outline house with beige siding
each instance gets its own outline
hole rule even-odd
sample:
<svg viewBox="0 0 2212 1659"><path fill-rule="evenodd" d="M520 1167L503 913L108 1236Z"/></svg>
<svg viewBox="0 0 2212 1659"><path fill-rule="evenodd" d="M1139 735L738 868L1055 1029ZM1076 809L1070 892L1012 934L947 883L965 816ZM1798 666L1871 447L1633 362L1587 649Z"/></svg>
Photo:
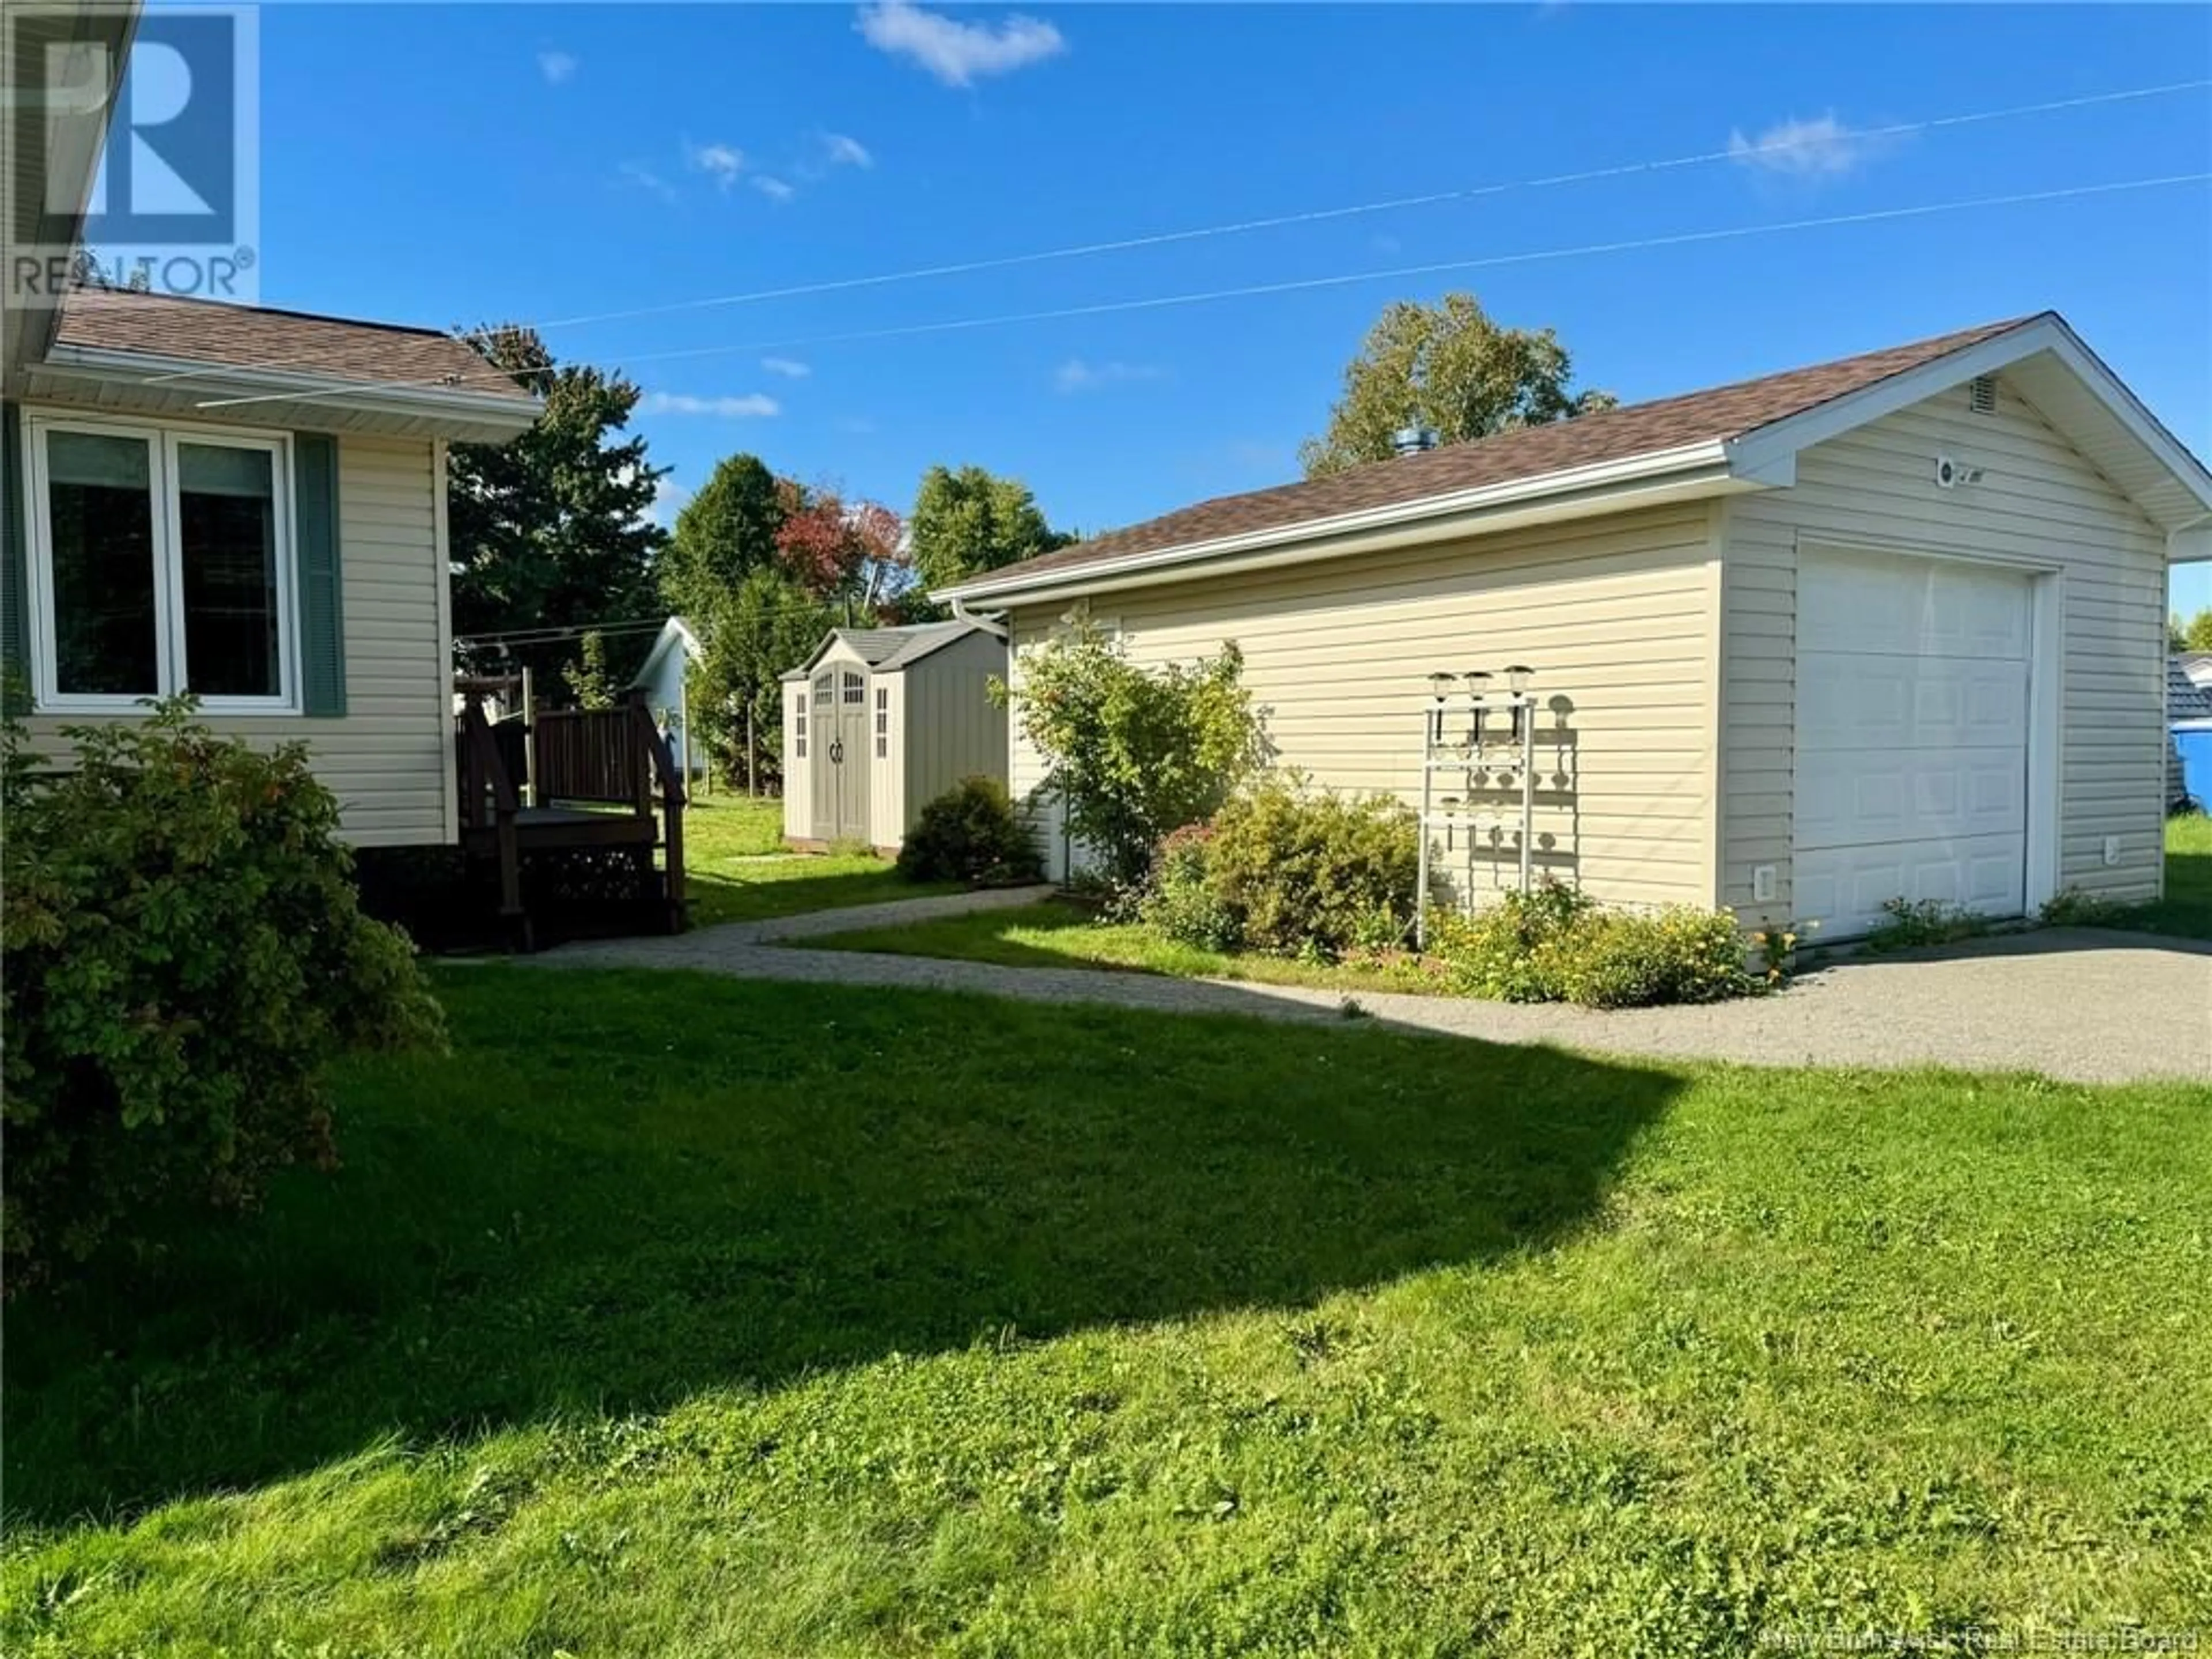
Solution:
<svg viewBox="0 0 2212 1659"><path fill-rule="evenodd" d="M343 834L362 846L453 843L459 832L453 723L446 452L450 442L504 442L534 422L539 402L455 337L432 331L42 280L9 296L0 369L0 656L12 705L41 753L66 757L65 726L142 717L148 699L191 692L213 727L261 743L301 740L342 806ZM96 113L11 125L5 270L68 271L100 144ZM57 10L50 27L120 73L136 15L131 7ZM56 198L79 204L74 220L52 210ZM10 56L7 84L27 71Z"/></svg>
<svg viewBox="0 0 2212 1659"><path fill-rule="evenodd" d="M817 849L841 842L863 842L895 855L926 804L973 775L1006 781L1009 738L1006 710L992 696L992 684L1008 672L1007 642L1003 629L975 619L895 628L833 629L805 660L783 675L784 836L794 846Z"/></svg>
<svg viewBox="0 0 2212 1659"><path fill-rule="evenodd" d="M212 727L261 742L305 741L316 773L339 798L343 835L360 846L453 843L459 831L453 752L446 456L450 441L504 441L531 425L539 404L459 340L436 332L135 293L81 289L64 298L39 356L16 370L0 416L6 485L4 622L7 665L35 748L58 752L64 726L140 716L148 699L190 691Z"/></svg>
<svg viewBox="0 0 2212 1659"><path fill-rule="evenodd" d="M1800 921L1837 939L1866 932L1890 898L1937 901L1998 916L2027 914L2066 889L2121 902L2157 897L2163 885L2165 618L2168 563L2212 556L2212 477L2055 313L2047 313L1717 388L1408 454L1323 478L1208 501L959 584L938 596L1009 627L1017 695L1024 656L1084 612L1141 663L1191 659L1236 641L1274 756L1324 786L1420 800L1431 674L1535 671L1531 866L1610 902L1732 907L1748 925ZM1439 870L1468 898L1519 872L1518 816L1476 835L1442 813L1426 830ZM1058 823L1045 764L1015 726L1007 763L1055 874L1083 862Z"/></svg>

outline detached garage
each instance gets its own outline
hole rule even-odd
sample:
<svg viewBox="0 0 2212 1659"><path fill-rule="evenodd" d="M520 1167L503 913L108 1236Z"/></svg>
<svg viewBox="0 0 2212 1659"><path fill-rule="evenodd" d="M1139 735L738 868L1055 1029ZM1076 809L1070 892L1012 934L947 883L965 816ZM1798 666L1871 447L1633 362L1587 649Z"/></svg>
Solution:
<svg viewBox="0 0 2212 1659"><path fill-rule="evenodd" d="M972 775L1006 779L1008 734L1007 714L991 700L990 684L1008 672L1004 629L980 620L957 620L906 628L832 630L802 664L784 674L785 836L794 845L821 849L839 842L865 843L894 854L925 804Z"/></svg>
<svg viewBox="0 0 2212 1659"><path fill-rule="evenodd" d="M1958 904L1997 916L2030 913L2067 888L2118 902L2157 897L2163 885L2165 616L2168 562L2212 556L2212 477L2053 313L1399 458L1322 478L1208 501L963 583L942 596L1006 619L1018 690L1023 655L1084 610L1140 662L1188 660L1237 641L1276 757L1328 786L1422 801L1432 675L1533 669L1537 740L1525 813L1487 821L1494 868L1528 868L1613 902L1732 906L1747 924L1814 923L1826 939L1865 933L1892 899ZM1055 874L1083 861L1060 830L1044 763L1012 735L1009 773ZM1443 869L1474 870L1469 837L1447 811L1427 831Z"/></svg>

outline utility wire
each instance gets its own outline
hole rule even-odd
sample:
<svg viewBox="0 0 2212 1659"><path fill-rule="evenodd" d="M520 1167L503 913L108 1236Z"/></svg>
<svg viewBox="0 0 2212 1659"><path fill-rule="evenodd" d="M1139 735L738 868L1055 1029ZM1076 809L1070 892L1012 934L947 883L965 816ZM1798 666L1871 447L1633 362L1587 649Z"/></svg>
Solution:
<svg viewBox="0 0 2212 1659"><path fill-rule="evenodd" d="M872 341L1164 308L1565 259L1747 239L1759 236L1919 218L1958 212L2048 203L2212 182L2212 172L2195 172L1744 226L1735 226L1164 295L875 328L629 355L622 359L624 368L641 362L690 360L767 350ZM467 380L509 379L504 372L488 368L483 374L415 380L363 381L329 389L202 400L197 408L216 410L283 401L306 403L368 391L444 388Z"/></svg>
<svg viewBox="0 0 2212 1659"><path fill-rule="evenodd" d="M560 318L516 325L542 331L859 289L1084 258L1544 189L1783 155L1817 146L1872 143L1958 127L2066 112L2212 88L2212 79L2198 79L1859 128L1737 144L1695 154L1419 194L1006 255ZM258 362L257 368L278 368L313 360L307 356ZM174 371L153 378L147 384L194 378L193 371ZM461 338L482 337L485 330L463 332Z"/></svg>

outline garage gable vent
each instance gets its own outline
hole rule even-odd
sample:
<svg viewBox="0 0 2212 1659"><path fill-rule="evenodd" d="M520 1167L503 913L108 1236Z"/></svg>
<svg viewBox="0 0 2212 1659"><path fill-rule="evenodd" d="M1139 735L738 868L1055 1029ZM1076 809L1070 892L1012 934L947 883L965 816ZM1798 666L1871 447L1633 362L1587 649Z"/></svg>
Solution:
<svg viewBox="0 0 2212 1659"><path fill-rule="evenodd" d="M1981 375L1974 378L1970 384L1970 406L1972 412L1985 415L1995 414L1996 406L1996 390L1995 376Z"/></svg>

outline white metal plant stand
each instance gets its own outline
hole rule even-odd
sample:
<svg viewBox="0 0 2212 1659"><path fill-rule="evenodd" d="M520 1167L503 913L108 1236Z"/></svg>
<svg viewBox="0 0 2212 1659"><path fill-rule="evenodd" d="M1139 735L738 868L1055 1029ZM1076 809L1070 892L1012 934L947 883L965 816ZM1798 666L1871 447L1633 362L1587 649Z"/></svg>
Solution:
<svg viewBox="0 0 2212 1659"><path fill-rule="evenodd" d="M1502 671L1508 689L1502 694L1489 690L1493 676L1482 671L1431 673L1432 700L1425 714L1415 933L1417 946L1425 945L1435 838L1440 831L1449 852L1461 832L1470 837L1514 836L1518 856L1518 887L1524 894L1532 885L1534 836L1536 698L1528 687L1534 671L1516 664ZM1468 687L1468 701L1455 711L1450 704L1450 688L1462 682ZM1438 795L1438 779L1459 780L1460 793Z"/></svg>

